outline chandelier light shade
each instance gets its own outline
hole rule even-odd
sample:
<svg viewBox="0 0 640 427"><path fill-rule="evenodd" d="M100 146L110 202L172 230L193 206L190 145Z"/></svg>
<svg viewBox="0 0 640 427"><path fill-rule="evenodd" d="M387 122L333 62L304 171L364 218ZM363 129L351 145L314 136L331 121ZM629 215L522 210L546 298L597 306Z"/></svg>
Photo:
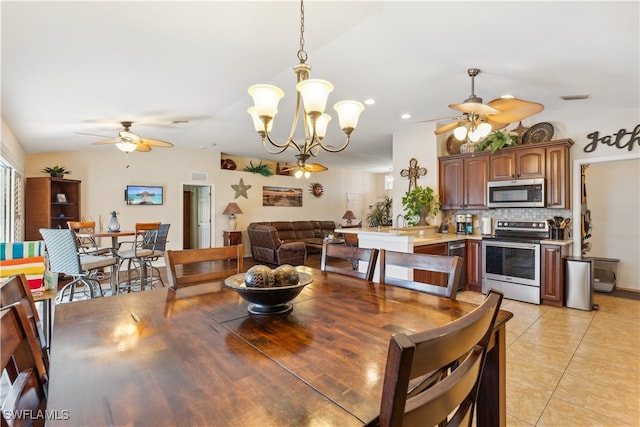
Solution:
<svg viewBox="0 0 640 427"><path fill-rule="evenodd" d="M350 210L347 210L343 216L342 219L346 219L347 225L351 225L352 224L352 220L356 219L356 217L354 213Z"/></svg>
<svg viewBox="0 0 640 427"><path fill-rule="evenodd" d="M237 204L232 202L227 205L223 212L224 215L229 215L229 230L236 230L237 225L237 221L235 217L235 214L242 214L243 212L242 211Z"/></svg>
<svg viewBox="0 0 640 427"><path fill-rule="evenodd" d="M364 105L356 101L342 101L335 104L334 109L337 113L340 126L346 134L346 140L341 146L337 147L323 143L331 117L325 111L329 95L334 88L330 82L323 80L309 78L311 68L307 63L307 54L304 48L304 0L300 4L300 45L297 55L299 62L294 68L297 79L297 101L290 134L287 140L281 143L275 142L271 137L272 124L278 111L278 103L284 97L284 92L276 86L265 84L252 85L247 91L253 100L254 106L247 110L252 119L254 128L261 138L264 148L271 154L278 154L290 147L298 151L297 158L302 160L302 166L309 157L318 155L321 149L330 152L336 153L342 151L348 146L351 134L357 125L360 114L364 111ZM298 123L301 118L304 129L304 141L295 141L294 136Z"/></svg>

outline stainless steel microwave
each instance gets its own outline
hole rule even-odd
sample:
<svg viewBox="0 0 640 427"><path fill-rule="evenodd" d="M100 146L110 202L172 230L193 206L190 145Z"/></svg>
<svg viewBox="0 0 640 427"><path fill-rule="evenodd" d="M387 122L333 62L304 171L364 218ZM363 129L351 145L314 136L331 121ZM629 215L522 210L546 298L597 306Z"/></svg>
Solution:
<svg viewBox="0 0 640 427"><path fill-rule="evenodd" d="M488 182L488 208L523 207L545 207L545 183L544 178L537 178L535 179L526 179L506 181L494 181Z"/></svg>

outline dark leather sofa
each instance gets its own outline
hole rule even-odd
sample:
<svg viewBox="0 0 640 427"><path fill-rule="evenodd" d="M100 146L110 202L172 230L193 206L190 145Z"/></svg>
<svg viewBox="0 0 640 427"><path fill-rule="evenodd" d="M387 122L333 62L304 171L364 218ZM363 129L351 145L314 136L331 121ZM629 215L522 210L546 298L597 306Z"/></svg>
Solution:
<svg viewBox="0 0 640 427"><path fill-rule="evenodd" d="M337 225L332 221L314 221L288 221L256 222L249 224L247 230L251 243L252 255L256 261L279 265L283 264L302 265L306 260L306 254L320 252L318 241L333 232ZM304 256L300 255L304 247Z"/></svg>

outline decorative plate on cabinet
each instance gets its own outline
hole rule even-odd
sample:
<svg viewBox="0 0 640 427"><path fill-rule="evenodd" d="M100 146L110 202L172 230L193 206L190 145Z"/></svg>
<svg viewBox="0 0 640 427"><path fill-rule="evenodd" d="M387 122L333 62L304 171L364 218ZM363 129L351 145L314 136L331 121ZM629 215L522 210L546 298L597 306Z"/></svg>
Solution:
<svg viewBox="0 0 640 427"><path fill-rule="evenodd" d="M460 141L456 138L454 134L450 134L446 141L446 150L449 155L458 154L460 154L460 146L466 142L464 141Z"/></svg>
<svg viewBox="0 0 640 427"><path fill-rule="evenodd" d="M522 144L526 144L544 142L550 141L553 136L554 132L553 125L547 122L542 122L534 125L527 130L523 135L522 140Z"/></svg>

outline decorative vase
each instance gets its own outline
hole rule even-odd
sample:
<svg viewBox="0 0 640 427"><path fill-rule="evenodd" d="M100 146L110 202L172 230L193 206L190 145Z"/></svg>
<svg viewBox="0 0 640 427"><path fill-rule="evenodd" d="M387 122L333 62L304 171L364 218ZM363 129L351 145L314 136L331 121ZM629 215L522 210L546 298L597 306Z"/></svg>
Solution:
<svg viewBox="0 0 640 427"><path fill-rule="evenodd" d="M117 216L116 212L111 212L111 218L108 225L108 231L111 232L116 232L120 231L120 225Z"/></svg>
<svg viewBox="0 0 640 427"><path fill-rule="evenodd" d="M428 222L426 220L427 215L429 214L429 210L428 209L423 207L424 208L421 208L419 217L420 217L419 221L417 225L420 226L424 226L428 225Z"/></svg>

